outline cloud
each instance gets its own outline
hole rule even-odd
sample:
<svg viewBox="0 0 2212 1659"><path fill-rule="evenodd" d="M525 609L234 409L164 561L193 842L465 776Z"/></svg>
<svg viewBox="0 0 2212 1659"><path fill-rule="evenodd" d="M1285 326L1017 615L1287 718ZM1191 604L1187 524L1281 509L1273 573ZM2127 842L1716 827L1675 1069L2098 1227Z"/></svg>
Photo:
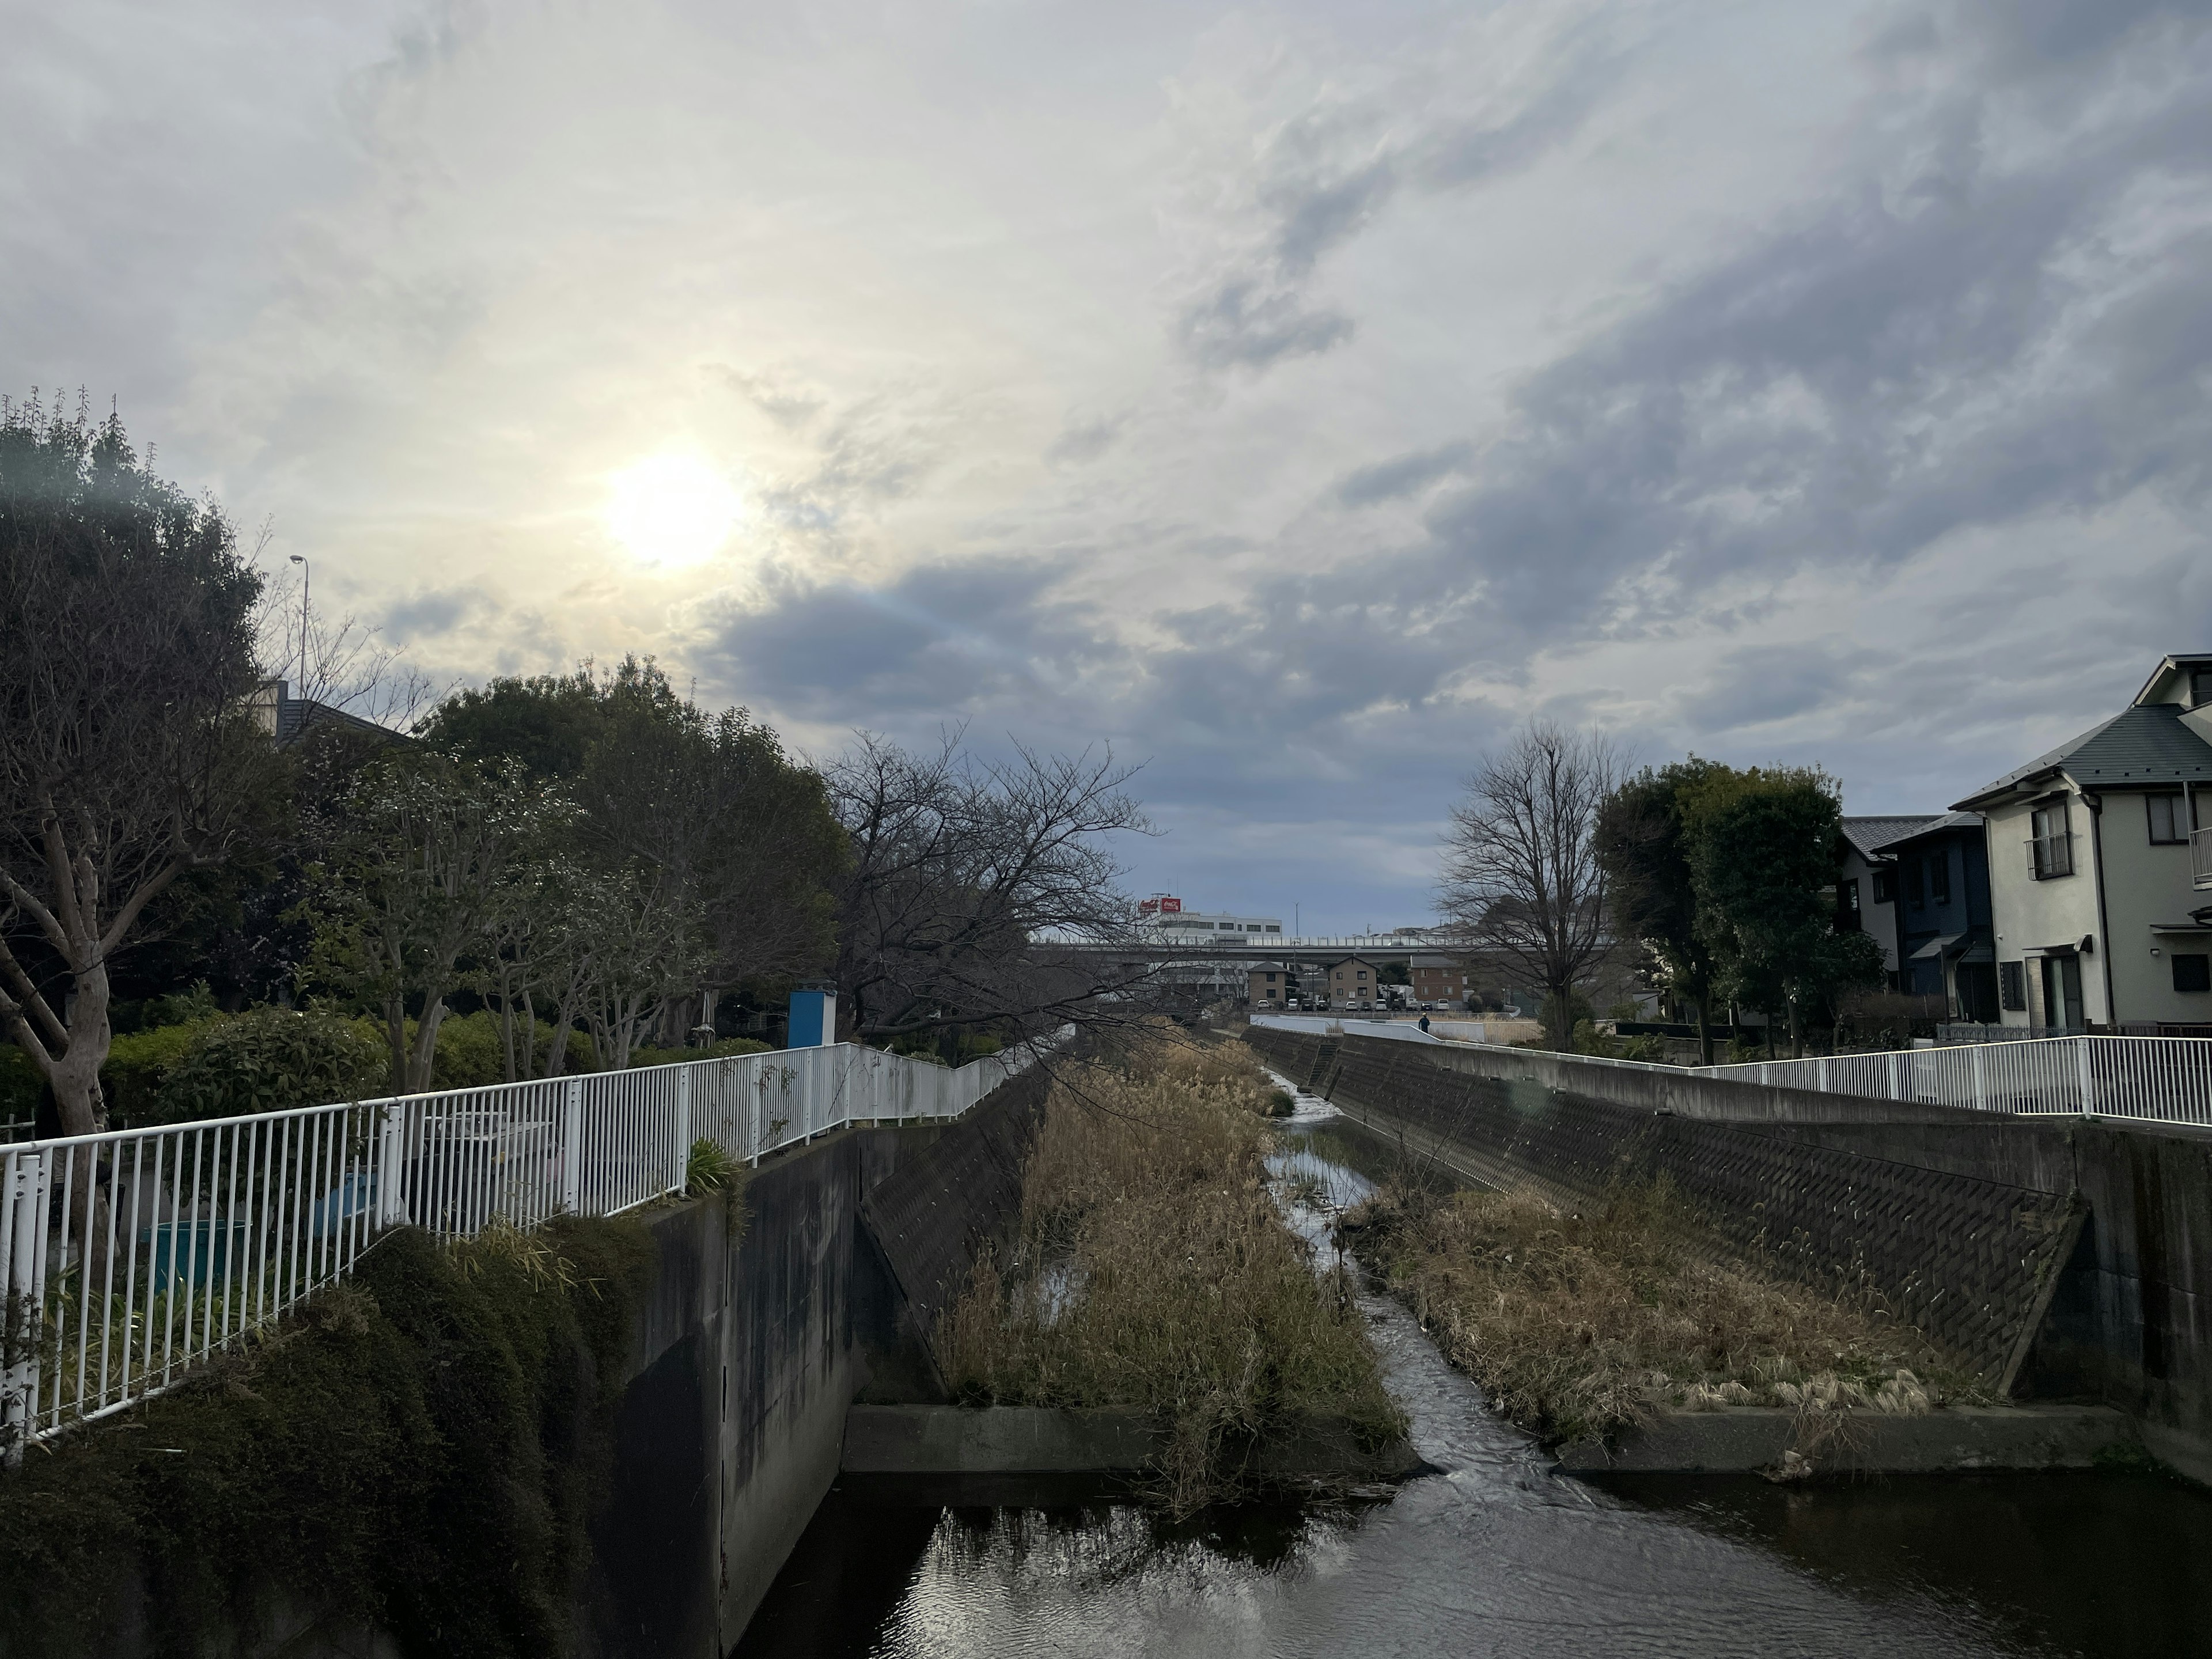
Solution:
<svg viewBox="0 0 2212 1659"><path fill-rule="evenodd" d="M1079 621L1050 599L1054 574L1042 566L1011 560L951 567L918 567L883 585L784 583L753 608L723 607L707 624L704 642L691 653L702 669L747 696L818 725L913 728L974 713L1067 696L1091 648Z"/></svg>
<svg viewBox="0 0 2212 1659"><path fill-rule="evenodd" d="M1099 459L1119 440L1129 419L1125 414L1073 422L1066 427L1044 453L1047 463L1056 465L1082 465Z"/></svg>
<svg viewBox="0 0 2212 1659"><path fill-rule="evenodd" d="M1178 327L1183 349L1204 367L1264 368L1287 359L1322 353L1350 339L1355 329L1351 319L1339 312L1307 307L1292 291L1264 289L1251 279L1237 279L1227 283L1184 312Z"/></svg>
<svg viewBox="0 0 2212 1659"><path fill-rule="evenodd" d="M1458 441L1363 467L1346 476L1334 493L1339 503L1348 507L1366 507L1415 495L1444 477L1462 471L1473 457L1472 446Z"/></svg>
<svg viewBox="0 0 2212 1659"><path fill-rule="evenodd" d="M489 608L483 595L465 588L427 590L385 608L382 631L396 646L418 645L453 632L464 622Z"/></svg>

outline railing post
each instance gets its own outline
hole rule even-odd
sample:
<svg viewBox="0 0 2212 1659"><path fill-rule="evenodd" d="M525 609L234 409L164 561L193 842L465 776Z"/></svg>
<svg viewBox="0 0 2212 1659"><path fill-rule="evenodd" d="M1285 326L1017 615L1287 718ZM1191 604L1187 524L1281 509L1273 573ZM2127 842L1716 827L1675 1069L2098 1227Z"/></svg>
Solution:
<svg viewBox="0 0 2212 1659"><path fill-rule="evenodd" d="M562 1146L562 1209L570 1213L580 1213L582 1195L583 1130L582 1078L569 1078L564 1093Z"/></svg>
<svg viewBox="0 0 2212 1659"><path fill-rule="evenodd" d="M1893 1051L1887 1058L1887 1065L1890 1097L1893 1101L1902 1101L1904 1097L1903 1090L1904 1056Z"/></svg>
<svg viewBox="0 0 2212 1659"><path fill-rule="evenodd" d="M687 1184L689 1156L694 1138L692 1132L692 1062L678 1064L675 1110L676 1143L674 1171L669 1190L681 1192Z"/></svg>
<svg viewBox="0 0 2212 1659"><path fill-rule="evenodd" d="M2076 1048L2081 1103L2080 1110L2084 1115L2091 1115L2094 1109L2094 1095L2093 1081L2093 1063L2090 1047L2093 1039L2085 1036L2072 1039Z"/></svg>
<svg viewBox="0 0 2212 1659"><path fill-rule="evenodd" d="M1984 1056L1985 1051L1981 1044L1976 1043L1969 1046L1974 1101L1976 1109L1987 1109L1988 1103L1985 1085Z"/></svg>
<svg viewBox="0 0 2212 1659"><path fill-rule="evenodd" d="M8 1152L0 1188L0 1216L6 1223L0 1233L8 1250L0 1280L5 1285L9 1342L17 1357L0 1377L0 1425L4 1425L6 1465L18 1465L36 1418L39 1388L39 1328L43 1320L48 1197L51 1187L50 1152L31 1154Z"/></svg>

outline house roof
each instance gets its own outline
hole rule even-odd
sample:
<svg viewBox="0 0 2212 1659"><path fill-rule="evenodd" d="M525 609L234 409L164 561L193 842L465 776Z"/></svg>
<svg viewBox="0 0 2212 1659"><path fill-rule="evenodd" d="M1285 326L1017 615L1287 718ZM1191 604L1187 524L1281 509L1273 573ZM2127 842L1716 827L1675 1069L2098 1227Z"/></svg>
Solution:
<svg viewBox="0 0 2212 1659"><path fill-rule="evenodd" d="M1885 850L1892 851L1909 842L1941 833L1966 830L1978 833L1984 826L1984 819L1978 812L1954 810L1927 819L1920 828L1887 843Z"/></svg>
<svg viewBox="0 0 2212 1659"><path fill-rule="evenodd" d="M2167 654L2136 695L2136 701L2139 705L2149 699L2168 677L2188 670L2212 666L2212 653L2176 653Z"/></svg>
<svg viewBox="0 0 2212 1659"><path fill-rule="evenodd" d="M1843 817L1840 825L1846 838L1863 856L1871 860L1881 848L1923 831L1936 822L1938 814L1895 817Z"/></svg>
<svg viewBox="0 0 2212 1659"><path fill-rule="evenodd" d="M2166 784L2212 781L2212 746L2181 720L2182 710L2175 704L2135 705L2021 768L2009 772L1955 805L1960 810L2011 793L2015 783L2057 769L2083 787L2142 787Z"/></svg>

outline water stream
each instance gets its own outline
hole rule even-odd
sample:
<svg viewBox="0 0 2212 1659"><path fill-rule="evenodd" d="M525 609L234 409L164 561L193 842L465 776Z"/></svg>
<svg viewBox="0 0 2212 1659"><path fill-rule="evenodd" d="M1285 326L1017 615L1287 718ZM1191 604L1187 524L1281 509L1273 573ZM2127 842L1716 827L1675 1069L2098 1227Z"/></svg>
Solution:
<svg viewBox="0 0 2212 1659"><path fill-rule="evenodd" d="M2212 1653L2212 1496L2156 1475L2119 1473L1917 1477L1784 1489L1750 1477L1614 1479L1601 1485L1559 1475L1529 1437L1489 1414L1474 1384L1450 1368L1397 1304L1370 1293L1361 1303L1419 1453L1438 1470L1374 1503L1236 1504L1177 1526L1127 1499L1040 1486L1023 1504L971 1508L838 1486L825 1501L738 1650L744 1656L845 1655L940 1659L956 1656L1285 1655L2154 1655ZM1303 1096L1277 1169L1309 1200L1292 1212L1325 1250L1328 1206L1355 1202L1395 1152Z"/></svg>

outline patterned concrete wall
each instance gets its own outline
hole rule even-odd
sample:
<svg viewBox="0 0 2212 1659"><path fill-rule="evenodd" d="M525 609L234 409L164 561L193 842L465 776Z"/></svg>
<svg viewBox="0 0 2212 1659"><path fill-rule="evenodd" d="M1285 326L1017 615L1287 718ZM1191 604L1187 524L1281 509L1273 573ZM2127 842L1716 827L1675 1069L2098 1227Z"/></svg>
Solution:
<svg viewBox="0 0 2212 1659"><path fill-rule="evenodd" d="M2066 1194L1781 1137L1769 1126L1699 1120L1582 1097L1534 1082L1473 1076L1443 1066L1424 1048L1348 1036L1326 1058L1316 1038L1255 1030L1246 1039L1282 1072L1302 1078L1323 1060L1320 1090L1341 1106L1449 1141L1477 1175L1500 1186L1531 1185L1563 1204L1592 1200L1620 1174L1666 1175L1707 1209L1735 1249L1827 1285L1866 1275L1895 1310L1999 1387L2009 1387L2025 1356L2079 1222Z"/></svg>

